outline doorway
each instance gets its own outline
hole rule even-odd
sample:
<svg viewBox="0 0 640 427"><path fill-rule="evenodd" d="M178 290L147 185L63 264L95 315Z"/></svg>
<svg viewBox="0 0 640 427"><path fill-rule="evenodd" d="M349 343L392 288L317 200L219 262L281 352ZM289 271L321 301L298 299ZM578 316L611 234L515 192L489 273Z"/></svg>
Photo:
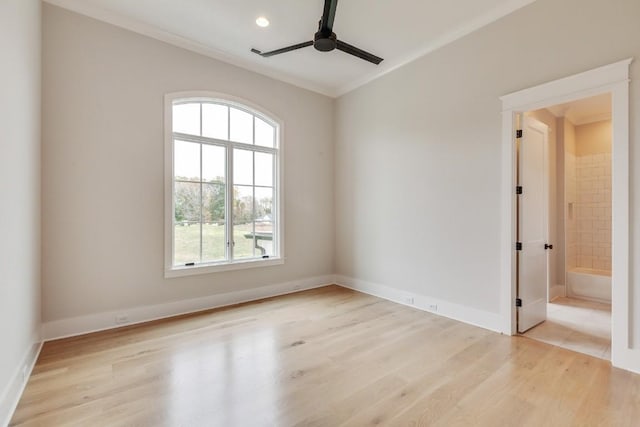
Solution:
<svg viewBox="0 0 640 427"><path fill-rule="evenodd" d="M526 304L518 310L518 331L528 337L604 359L610 359L611 347L611 169L611 95L607 93L524 113L523 134L519 142L518 153L527 152L522 148L536 143L535 130L527 123L538 123L538 128L547 130L549 149L545 157L548 167L546 177L547 209L538 211L542 223L547 222L546 254L542 250L543 241L538 242L538 252L546 255L543 259L547 268L547 276L539 278L538 294L544 297L545 310L536 325L527 324L521 313L527 309ZM525 291L535 287L530 278L520 274L518 279ZM518 155L519 169L533 169L531 159ZM530 214L520 200L518 206L519 223ZM519 265L526 264L529 256L524 246L519 256ZM518 198L523 199L529 191L524 191Z"/></svg>
<svg viewBox="0 0 640 427"><path fill-rule="evenodd" d="M612 260L611 339L611 360L613 365L635 371L638 367L636 355L630 344L629 277L629 79L629 66L633 59L622 61L531 88L523 90L501 97L503 108L503 129L502 210L504 217L502 235L501 309L502 331L511 335L517 333L516 284L517 275L516 250L516 194L514 187L516 168L516 156L514 140L516 135L516 118L518 114L607 93L611 93L612 113L612 221L614 225L611 245L614 256Z"/></svg>

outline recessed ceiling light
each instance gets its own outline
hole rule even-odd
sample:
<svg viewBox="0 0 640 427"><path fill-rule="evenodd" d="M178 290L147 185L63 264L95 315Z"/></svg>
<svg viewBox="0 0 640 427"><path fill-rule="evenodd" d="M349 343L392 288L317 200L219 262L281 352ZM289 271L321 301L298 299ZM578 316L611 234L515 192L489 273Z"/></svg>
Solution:
<svg viewBox="0 0 640 427"><path fill-rule="evenodd" d="M260 27L264 27L262 28L269 26L269 20L265 17L261 16L257 18L255 22Z"/></svg>

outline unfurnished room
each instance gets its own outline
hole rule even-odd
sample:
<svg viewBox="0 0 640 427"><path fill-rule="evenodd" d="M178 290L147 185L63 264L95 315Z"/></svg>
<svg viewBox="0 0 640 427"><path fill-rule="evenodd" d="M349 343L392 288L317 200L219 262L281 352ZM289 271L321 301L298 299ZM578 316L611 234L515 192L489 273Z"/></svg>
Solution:
<svg viewBox="0 0 640 427"><path fill-rule="evenodd" d="M640 127L640 2L636 0L378 0L244 0L0 0L0 341L0 426L640 426L640 152L636 144Z"/></svg>

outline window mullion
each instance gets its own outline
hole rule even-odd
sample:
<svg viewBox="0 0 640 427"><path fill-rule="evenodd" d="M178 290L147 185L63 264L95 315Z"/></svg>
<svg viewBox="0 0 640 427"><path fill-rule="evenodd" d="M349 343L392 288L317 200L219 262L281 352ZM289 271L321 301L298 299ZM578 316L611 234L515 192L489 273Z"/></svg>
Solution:
<svg viewBox="0 0 640 427"><path fill-rule="evenodd" d="M227 145L227 156L226 160L227 166L227 192L226 215L227 219L225 223L226 224L227 242L227 258L229 262L233 262L234 258L234 230L233 205L234 201L233 194L234 183L233 176L233 146L228 140ZM231 125L230 120L230 110L227 106L227 118L228 122L227 127L227 139L230 140L230 129Z"/></svg>
<svg viewBox="0 0 640 427"><path fill-rule="evenodd" d="M203 209L204 205L203 194L203 148L202 144L199 144L200 154L200 260L198 261L202 262L203 260ZM200 103L200 135L202 135L202 103Z"/></svg>
<svg viewBox="0 0 640 427"><path fill-rule="evenodd" d="M252 183L252 223L253 243L253 247L252 249L254 258L256 255L257 238L256 233L256 207L255 174L255 150L252 154L252 160L253 158L252 165L253 172ZM254 120L255 122L255 117Z"/></svg>
<svg viewBox="0 0 640 427"><path fill-rule="evenodd" d="M227 253L228 260L232 262L234 258L233 225L234 218L233 217L233 205L234 201L233 196L233 190L234 186L233 181L233 148L227 148L227 168L228 172L227 181L227 198L228 202L226 205L226 211L227 219L226 223L227 243L228 255Z"/></svg>
<svg viewBox="0 0 640 427"><path fill-rule="evenodd" d="M280 213L279 209L280 207L279 198L278 169L277 156L273 155L272 158L272 210L271 218L272 230L272 249L273 255L280 254L279 247L280 243L278 238L279 234L279 217Z"/></svg>

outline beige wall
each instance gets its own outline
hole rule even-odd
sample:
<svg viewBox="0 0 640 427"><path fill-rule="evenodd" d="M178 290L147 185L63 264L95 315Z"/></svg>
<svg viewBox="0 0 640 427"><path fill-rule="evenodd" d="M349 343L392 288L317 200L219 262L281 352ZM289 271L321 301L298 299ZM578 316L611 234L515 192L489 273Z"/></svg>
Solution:
<svg viewBox="0 0 640 427"><path fill-rule="evenodd" d="M40 320L40 44L40 2L36 0L2 0L0 4L0 50L2 57L0 68L0 181L0 394L0 426L4 423L22 383L22 367L35 342L39 340Z"/></svg>
<svg viewBox="0 0 640 427"><path fill-rule="evenodd" d="M501 172L501 109L500 96L630 57L640 57L640 27L637 23L640 7L638 0L620 0L613 3L597 0L539 0L506 17L338 99L336 122L336 160L337 272L343 275L441 299L492 313L499 313L500 292ZM631 136L635 139L640 121L640 84L640 66L635 61L631 67ZM631 199L632 242L640 241L640 178L632 166ZM633 309L635 320L634 336L640 337L640 278L632 268ZM632 165L640 164L640 152L632 139L630 158ZM631 265L640 265L640 251L633 244ZM593 22L598 22L598 31L594 31Z"/></svg>
<svg viewBox="0 0 640 427"><path fill-rule="evenodd" d="M43 318L48 321L101 312L175 301L252 288L333 273L333 100L329 98L46 4L43 13L43 184ZM172 279L163 279L163 196L163 97L165 93L186 90L205 90L225 93L243 98L263 107L284 121L285 255L285 265Z"/></svg>
<svg viewBox="0 0 640 427"><path fill-rule="evenodd" d="M600 154L610 154L612 149L611 143L612 141L612 132L611 119L577 126L575 127L577 144L576 145L576 153L579 157Z"/></svg>

